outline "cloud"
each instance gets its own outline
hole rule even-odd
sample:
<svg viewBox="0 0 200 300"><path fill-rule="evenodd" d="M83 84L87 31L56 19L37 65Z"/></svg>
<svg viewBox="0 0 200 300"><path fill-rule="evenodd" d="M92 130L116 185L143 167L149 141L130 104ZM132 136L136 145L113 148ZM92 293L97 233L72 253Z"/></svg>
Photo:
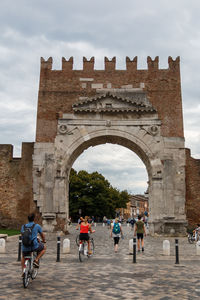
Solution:
<svg viewBox="0 0 200 300"><path fill-rule="evenodd" d="M138 68L147 69L146 57L150 56L154 57L158 55L160 68L168 68L168 56L176 57L181 55L181 76L184 122L186 145L195 157L200 158L199 144L200 140L199 132L200 78L200 20L199 16L200 2L195 0L174 0L172 5L166 0L145 0L141 1L137 0L104 0L100 1L86 0L75 0L71 1L61 0L1 0L0 5L0 143L9 143L15 145L14 155L19 156L22 141L35 141L35 135L37 102L39 83L40 59L41 55L46 59L51 56L53 57L53 69L61 69L61 58L74 56L74 69L82 69L82 56L89 58L95 55L95 69L104 69L104 56L117 58L117 68L125 69L125 56L133 57L138 55ZM127 187L131 190L142 190L146 188L146 173L144 165L132 158L132 154L121 148L117 150L106 146L97 151L94 147L83 153L84 159L74 163L78 166L91 170L97 169L104 172L105 177L110 176L113 185L122 188Z"/></svg>
<svg viewBox="0 0 200 300"><path fill-rule="evenodd" d="M73 168L78 171L83 169L90 173L97 171L103 175L111 184L113 186L121 190L125 189L134 194L143 193L147 190L147 183L148 179L147 172L145 166L138 156L135 153L128 149L118 145L106 144L88 148L82 153L74 163Z"/></svg>

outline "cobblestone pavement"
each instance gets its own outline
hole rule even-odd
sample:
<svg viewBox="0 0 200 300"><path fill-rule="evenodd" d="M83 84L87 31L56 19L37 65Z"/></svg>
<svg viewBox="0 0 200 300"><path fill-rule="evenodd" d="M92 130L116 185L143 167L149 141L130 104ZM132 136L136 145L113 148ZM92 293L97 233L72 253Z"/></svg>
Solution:
<svg viewBox="0 0 200 300"><path fill-rule="evenodd" d="M179 238L179 255L180 265L175 264L175 247L174 238L154 237L149 236L145 238L145 252L137 254L137 263L133 264L133 256L129 254L129 241L132 237L132 229L123 224L124 239L120 240L119 253L114 253L112 240L109 236L109 230L101 225L96 226L96 232L93 236L95 241L95 255L82 263L78 261L78 252L75 240L77 233L73 224L70 229L70 234L61 238L61 261L56 263L56 234L47 234L47 250L46 254L41 261L39 272L37 278L30 283L27 289L23 288L22 281L20 274L20 264L17 260L18 246L18 237L9 238L6 245L6 254L0 254L0 299L74 299L93 299L97 300L106 299L136 299L145 298L149 300L160 299L164 300L173 299L200 299L200 256L196 256L196 246L188 244L187 238ZM162 245L164 239L169 239L171 247L171 256L163 256ZM64 238L70 239L71 247L70 254L62 254L62 242Z"/></svg>

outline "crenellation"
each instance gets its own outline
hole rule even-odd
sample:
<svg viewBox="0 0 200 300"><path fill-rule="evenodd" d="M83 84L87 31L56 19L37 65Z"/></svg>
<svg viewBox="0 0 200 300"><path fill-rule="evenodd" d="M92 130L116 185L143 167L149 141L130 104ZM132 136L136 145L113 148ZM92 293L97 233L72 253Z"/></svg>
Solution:
<svg viewBox="0 0 200 300"><path fill-rule="evenodd" d="M45 61L43 57L41 57L41 69L45 69L52 70L52 67L53 61L52 57L49 57L48 60Z"/></svg>
<svg viewBox="0 0 200 300"><path fill-rule="evenodd" d="M168 61L169 69L171 70L175 70L179 71L180 67L180 56L178 56L174 61L171 56L168 57Z"/></svg>
<svg viewBox="0 0 200 300"><path fill-rule="evenodd" d="M62 58L62 70L65 71L72 71L73 69L73 57L70 57L69 60L66 60L63 56Z"/></svg>
<svg viewBox="0 0 200 300"><path fill-rule="evenodd" d="M126 69L125 71L132 73L138 71L146 71L146 72L151 71L158 71L158 70L162 71L171 70L175 71L179 71L180 59L179 55L176 59L173 60L171 56L168 57L168 69L159 69L159 57L157 56L153 60L149 55L147 58L147 70L145 68L144 70L138 69L138 58L136 55L132 60L127 56L125 61L126 65ZM83 57L83 70L73 70L74 59L71 56L67 61L63 56L62 59L62 71L66 72L71 71L78 71L91 72L95 71L95 58L94 56L89 59L85 57ZM106 57L105 56L104 61L105 66L104 70L96 70L97 72L100 71L111 72L116 71L116 57L114 57L110 60ZM49 57L46 61L42 56L41 59L41 69L45 69L52 70L53 61L52 57ZM124 70L117 70L118 71L123 71L124 73Z"/></svg>
<svg viewBox="0 0 200 300"><path fill-rule="evenodd" d="M154 60L149 56L147 58L148 71L154 71L158 70L159 66L159 58L157 55Z"/></svg>
<svg viewBox="0 0 200 300"><path fill-rule="evenodd" d="M88 61L86 57L83 57L83 71L94 71L94 67L95 59L94 57L91 57L90 61L89 59Z"/></svg>
<svg viewBox="0 0 200 300"><path fill-rule="evenodd" d="M137 57L136 55L133 59L132 61L129 57L126 57L126 70L129 71L133 72L137 70Z"/></svg>
<svg viewBox="0 0 200 300"><path fill-rule="evenodd" d="M105 67L105 71L112 71L116 70L116 57L113 57L110 61L106 56L104 59Z"/></svg>

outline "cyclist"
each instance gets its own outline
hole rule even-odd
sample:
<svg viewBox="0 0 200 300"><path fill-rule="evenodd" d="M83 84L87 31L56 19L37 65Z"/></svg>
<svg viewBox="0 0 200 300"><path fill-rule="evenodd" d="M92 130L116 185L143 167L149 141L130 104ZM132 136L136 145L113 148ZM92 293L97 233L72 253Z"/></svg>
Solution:
<svg viewBox="0 0 200 300"><path fill-rule="evenodd" d="M37 252L37 256L33 263L36 268L39 268L39 260L44 254L46 250L46 246L43 244L46 243L45 238L45 236L40 225L35 223L34 224L35 214L33 213L29 215L28 216L28 221L30 221L26 224L25 225L27 227L31 227L34 225L33 229L32 230L32 246L27 247L22 244L22 257L21 261L22 273L23 271L25 261L24 256L26 256L30 254L30 252L35 251ZM38 233L39 233L42 239L42 241L41 243L37 237ZM24 224L21 228L21 233L23 233L24 232Z"/></svg>
<svg viewBox="0 0 200 300"><path fill-rule="evenodd" d="M195 237L195 241L198 241L199 240L200 232L200 224L197 224L197 227L194 229L193 234Z"/></svg>
<svg viewBox="0 0 200 300"><path fill-rule="evenodd" d="M88 245L88 253L89 255L92 254L91 248L90 245L89 235L88 232L94 233L95 231L96 230L92 230L91 226L92 225L88 223L88 218L90 217L86 216L85 216L84 220L82 217L80 218L81 222L82 223L78 224L76 228L77 230L80 229L80 236L79 234L80 245L83 241L87 241Z"/></svg>

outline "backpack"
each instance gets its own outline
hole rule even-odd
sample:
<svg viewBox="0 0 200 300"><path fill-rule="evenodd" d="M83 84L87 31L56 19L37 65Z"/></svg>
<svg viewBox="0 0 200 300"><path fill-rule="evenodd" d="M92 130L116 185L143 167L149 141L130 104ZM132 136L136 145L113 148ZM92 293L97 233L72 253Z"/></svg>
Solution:
<svg viewBox="0 0 200 300"><path fill-rule="evenodd" d="M113 230L114 235L115 234L119 234L120 232L120 227L119 223L114 223Z"/></svg>
<svg viewBox="0 0 200 300"><path fill-rule="evenodd" d="M32 246L33 241L32 236L32 231L35 225L34 223L31 227L29 227L25 225L23 225L24 232L23 230L22 235L22 242L25 247L29 247Z"/></svg>

